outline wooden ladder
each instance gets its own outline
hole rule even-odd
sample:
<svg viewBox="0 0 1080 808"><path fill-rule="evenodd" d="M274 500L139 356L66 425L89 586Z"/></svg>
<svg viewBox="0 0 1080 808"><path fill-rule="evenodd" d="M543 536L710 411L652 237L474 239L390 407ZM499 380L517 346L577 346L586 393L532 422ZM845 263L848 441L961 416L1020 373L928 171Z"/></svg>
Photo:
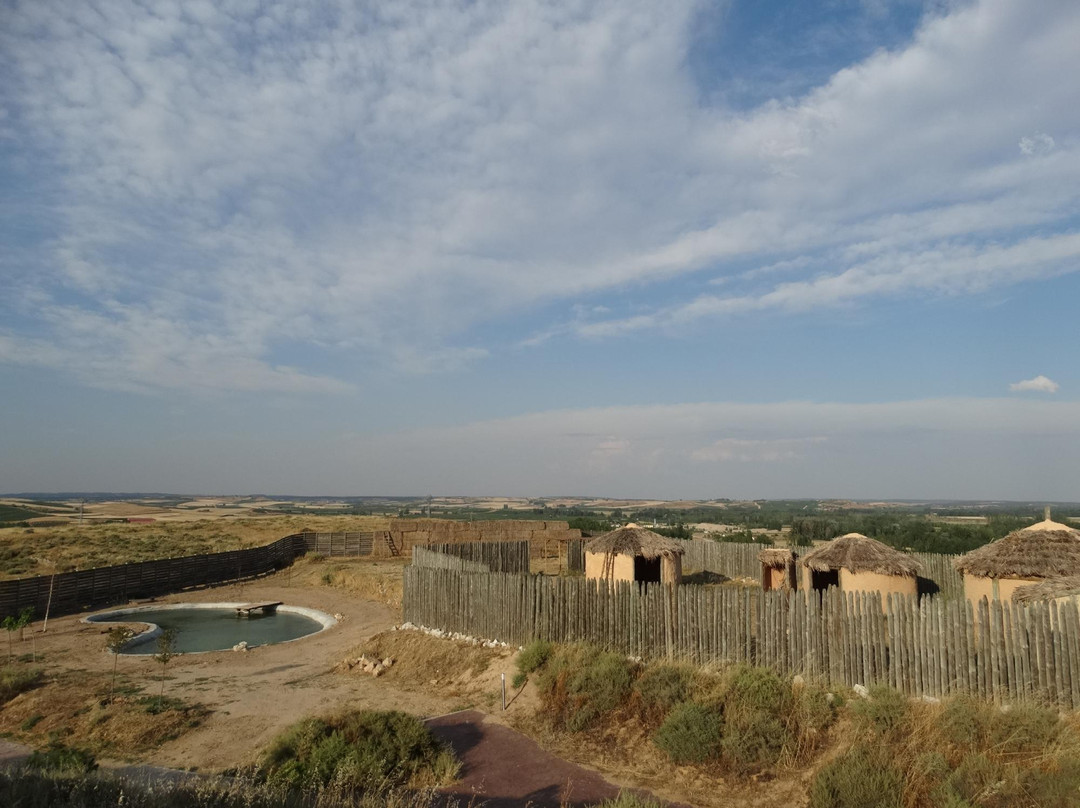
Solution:
<svg viewBox="0 0 1080 808"><path fill-rule="evenodd" d="M394 541L390 531L385 531L384 533L387 545L389 549L391 557L396 557L401 555L400 551Z"/></svg>

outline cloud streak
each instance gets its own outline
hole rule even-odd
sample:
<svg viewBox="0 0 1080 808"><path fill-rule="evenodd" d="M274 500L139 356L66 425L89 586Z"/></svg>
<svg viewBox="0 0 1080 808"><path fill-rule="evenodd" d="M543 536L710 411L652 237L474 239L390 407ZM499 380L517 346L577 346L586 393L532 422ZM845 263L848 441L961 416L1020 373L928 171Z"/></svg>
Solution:
<svg viewBox="0 0 1080 808"><path fill-rule="evenodd" d="M909 45L853 63L807 94L738 111L704 102L686 66L697 5L691 2L514 3L413 0L400 4L183 3L107 0L91 5L38 0L11 4L0 37L5 175L21 210L0 233L12 248L0 265L11 292L4 302L3 361L58 369L88 383L116 389L348 390L364 380L351 371L325 372L359 356L358 365L421 372L466 369L508 346L683 329L746 312L784 312L857 305L890 297L969 295L1073 272L1080 266L1080 99L1077 84L1080 6L984 0L927 16ZM570 322L517 325L521 314L569 303L587 313ZM607 314L593 310L596 299L616 290L628 304Z"/></svg>

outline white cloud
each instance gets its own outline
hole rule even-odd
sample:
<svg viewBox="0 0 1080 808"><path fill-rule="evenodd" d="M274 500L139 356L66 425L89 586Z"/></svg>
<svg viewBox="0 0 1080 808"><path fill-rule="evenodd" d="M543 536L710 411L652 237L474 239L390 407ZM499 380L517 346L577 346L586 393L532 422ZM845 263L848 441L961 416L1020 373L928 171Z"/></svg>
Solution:
<svg viewBox="0 0 1080 808"><path fill-rule="evenodd" d="M1056 393L1059 388L1058 384L1044 375L1039 375L1033 378L1010 384L1009 389L1016 392L1030 391L1050 393Z"/></svg>
<svg viewBox="0 0 1080 808"><path fill-rule="evenodd" d="M13 4L0 34L4 136L25 166L18 204L51 230L30 261L19 244L0 260L8 285L9 339L39 346L20 355L115 387L300 388L343 355L422 372L480 361L498 346L684 325L732 313L857 304L884 296L966 294L1076 270L1077 234L1068 217L1080 204L1079 99L1080 4L991 0L954 6L926 19L909 46L852 65L809 94L740 112L704 105L686 67L695 3L618 0L578 3L417 0L394 4L183 3L106 0L93 5L39 0ZM588 310L589 297L616 288L644 297L666 279L706 270L719 279L744 272L747 262L764 268L722 297L675 290L665 307L610 314ZM557 300L584 301L578 321L538 325L538 336L500 334L478 345L475 328ZM321 361L291 358L319 352Z"/></svg>

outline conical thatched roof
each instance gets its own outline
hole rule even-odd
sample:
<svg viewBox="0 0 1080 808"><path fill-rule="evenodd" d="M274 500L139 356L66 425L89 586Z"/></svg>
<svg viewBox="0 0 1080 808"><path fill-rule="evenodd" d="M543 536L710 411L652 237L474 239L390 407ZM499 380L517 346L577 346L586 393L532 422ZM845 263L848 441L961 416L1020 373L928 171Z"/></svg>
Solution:
<svg viewBox="0 0 1080 808"><path fill-rule="evenodd" d="M958 571L979 577L998 578L1053 578L1080 574L1080 532L1066 525L1048 519L1011 533L1004 537L961 556L952 563Z"/></svg>
<svg viewBox="0 0 1080 808"><path fill-rule="evenodd" d="M842 568L854 573L869 572L887 575L908 576L917 576L921 569L919 562L909 555L894 549L878 541L857 533L850 533L833 540L822 546L806 554L801 561L803 565L819 572Z"/></svg>
<svg viewBox="0 0 1080 808"><path fill-rule="evenodd" d="M591 553L616 554L632 556L640 556L651 560L661 556L683 555L685 551L682 542L668 538L633 524L626 526L593 538L585 545L584 550Z"/></svg>
<svg viewBox="0 0 1080 808"><path fill-rule="evenodd" d="M759 552L758 556L759 560L765 567L781 569L787 567L788 564L796 560L797 556L793 550L786 548L767 548Z"/></svg>
<svg viewBox="0 0 1080 808"><path fill-rule="evenodd" d="M1018 588L1013 594L1012 599L1018 602L1027 602L1051 600L1061 597L1074 596L1080 596L1080 575L1049 579L1039 583Z"/></svg>

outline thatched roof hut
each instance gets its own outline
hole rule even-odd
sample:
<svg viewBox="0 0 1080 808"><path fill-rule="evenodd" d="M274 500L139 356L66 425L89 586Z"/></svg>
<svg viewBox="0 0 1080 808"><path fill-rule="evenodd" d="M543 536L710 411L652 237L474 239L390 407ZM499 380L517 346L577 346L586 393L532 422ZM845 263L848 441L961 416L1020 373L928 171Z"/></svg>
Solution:
<svg viewBox="0 0 1080 808"><path fill-rule="evenodd" d="M787 591L794 591L797 587L797 572L796 568L797 554L790 548L767 548L759 552L758 558L762 565L761 584L764 591L778 590Z"/></svg>
<svg viewBox="0 0 1080 808"><path fill-rule="evenodd" d="M1080 575L1080 532L1067 525L1052 521L1048 514L1043 521L1016 531L961 556L954 561L954 567L964 575L965 595L970 601L978 601L985 597L991 599L1008 599L1027 585L1045 580Z"/></svg>
<svg viewBox="0 0 1080 808"><path fill-rule="evenodd" d="M788 548L768 548L760 551L757 557L763 566L772 569L783 569L796 560L797 556L795 552Z"/></svg>
<svg viewBox="0 0 1080 808"><path fill-rule="evenodd" d="M628 525L593 538L585 544L586 577L636 581L662 581L666 583L678 583L681 579L681 558L685 551L683 542L665 537L634 524Z"/></svg>
<svg viewBox="0 0 1080 808"><path fill-rule="evenodd" d="M957 570L968 575L990 578L1029 578L1046 579L1080 574L1080 532L1066 525L1047 519L1041 522L1013 532L1002 538L962 555L953 562Z"/></svg>
<svg viewBox="0 0 1080 808"><path fill-rule="evenodd" d="M821 571L845 569L853 573L869 572L884 575L907 576L917 576L921 569L919 562L909 555L859 533L850 533L832 540L805 555L801 563L812 570Z"/></svg>
<svg viewBox="0 0 1080 808"><path fill-rule="evenodd" d="M851 533L832 540L806 554L800 562L805 571L804 580L808 589L823 589L829 586L838 586L844 591L861 591L889 593L917 594L917 579L921 569L920 563L909 555L861 534Z"/></svg>
<svg viewBox="0 0 1080 808"><path fill-rule="evenodd" d="M585 548L586 552L601 553L610 553L633 556L640 556L651 560L663 556L683 555L685 550L682 542L663 536L632 523L623 527L598 536L586 543Z"/></svg>
<svg viewBox="0 0 1080 808"><path fill-rule="evenodd" d="M1014 602L1032 602L1080 598L1080 574L1066 577L1049 579L1037 584L1029 584L1016 589L1012 597Z"/></svg>

